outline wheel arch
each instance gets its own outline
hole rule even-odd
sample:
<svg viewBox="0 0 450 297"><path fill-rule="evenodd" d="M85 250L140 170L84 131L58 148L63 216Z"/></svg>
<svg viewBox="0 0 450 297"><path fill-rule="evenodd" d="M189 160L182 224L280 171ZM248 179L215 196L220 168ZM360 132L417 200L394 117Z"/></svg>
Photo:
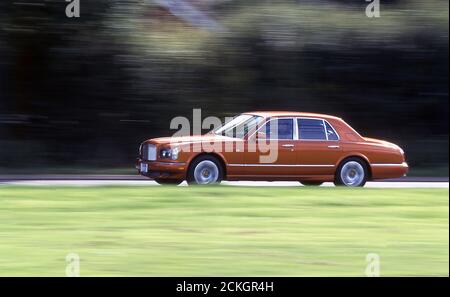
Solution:
<svg viewBox="0 0 450 297"><path fill-rule="evenodd" d="M351 153L353 154L349 154L344 157L340 159L336 166L335 175L338 173L338 170L341 165L348 159L352 158L356 158L360 159L364 162L367 167L368 172L369 176L368 175L368 180L371 180L372 178L372 170L369 159L364 155L359 153Z"/></svg>
<svg viewBox="0 0 450 297"><path fill-rule="evenodd" d="M220 163L222 167L223 173L223 179L225 180L227 175L227 171L226 162L223 156L217 153L213 152L201 152L192 157L187 163L186 177L187 179L187 176L193 162L197 159L202 156L211 156L216 158Z"/></svg>

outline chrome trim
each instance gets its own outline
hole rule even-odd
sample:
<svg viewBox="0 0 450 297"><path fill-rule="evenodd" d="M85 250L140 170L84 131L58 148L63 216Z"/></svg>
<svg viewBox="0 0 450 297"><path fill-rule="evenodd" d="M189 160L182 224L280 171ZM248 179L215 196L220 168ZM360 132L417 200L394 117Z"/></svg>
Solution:
<svg viewBox="0 0 450 297"><path fill-rule="evenodd" d="M298 127L297 118L294 117L292 118L293 122L293 129L294 131L293 140L299 140L299 131Z"/></svg>
<svg viewBox="0 0 450 297"><path fill-rule="evenodd" d="M399 164L391 163L372 163L369 165L376 167L408 167L408 164L405 162L403 162Z"/></svg>
<svg viewBox="0 0 450 297"><path fill-rule="evenodd" d="M146 143L142 145L141 154L140 154L142 158L143 159L147 161L155 161L157 158L157 146L154 144L148 143Z"/></svg>
<svg viewBox="0 0 450 297"><path fill-rule="evenodd" d="M226 166L237 167L281 167L335 167L335 165L329 165L311 164L312 165L295 164L289 165L291 164L229 164Z"/></svg>
<svg viewBox="0 0 450 297"><path fill-rule="evenodd" d="M322 124L323 128L326 138L327 141L329 141L328 136L327 129L326 128L325 121L326 120L322 119Z"/></svg>
<svg viewBox="0 0 450 297"><path fill-rule="evenodd" d="M146 163L152 165L160 165L177 166L183 166L187 164L184 162L160 162L144 160L141 160L140 164L141 163Z"/></svg>

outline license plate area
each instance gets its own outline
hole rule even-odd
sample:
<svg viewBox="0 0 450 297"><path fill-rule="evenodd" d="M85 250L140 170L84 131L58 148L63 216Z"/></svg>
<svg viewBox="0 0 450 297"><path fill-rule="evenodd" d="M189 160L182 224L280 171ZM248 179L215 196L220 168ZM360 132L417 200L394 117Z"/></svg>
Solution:
<svg viewBox="0 0 450 297"><path fill-rule="evenodd" d="M140 163L140 172L145 173L149 172L148 171L148 164L144 163Z"/></svg>

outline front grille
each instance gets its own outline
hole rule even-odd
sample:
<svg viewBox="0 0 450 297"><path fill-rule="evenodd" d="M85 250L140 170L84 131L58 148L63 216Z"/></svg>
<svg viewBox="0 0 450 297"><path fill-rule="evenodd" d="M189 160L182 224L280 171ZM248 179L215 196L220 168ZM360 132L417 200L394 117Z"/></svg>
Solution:
<svg viewBox="0 0 450 297"><path fill-rule="evenodd" d="M143 144L143 146L141 152L141 157L143 160L152 161L156 160L156 155L157 157L156 150L156 145L150 144Z"/></svg>

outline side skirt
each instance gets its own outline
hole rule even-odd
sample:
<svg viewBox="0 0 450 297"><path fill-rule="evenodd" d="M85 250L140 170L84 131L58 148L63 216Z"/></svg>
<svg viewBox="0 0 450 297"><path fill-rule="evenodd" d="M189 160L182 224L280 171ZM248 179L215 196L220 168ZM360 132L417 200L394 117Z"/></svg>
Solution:
<svg viewBox="0 0 450 297"><path fill-rule="evenodd" d="M266 175L262 176L262 175L258 176L248 175L228 175L227 178L228 181L313 181L330 182L334 182L334 175Z"/></svg>

